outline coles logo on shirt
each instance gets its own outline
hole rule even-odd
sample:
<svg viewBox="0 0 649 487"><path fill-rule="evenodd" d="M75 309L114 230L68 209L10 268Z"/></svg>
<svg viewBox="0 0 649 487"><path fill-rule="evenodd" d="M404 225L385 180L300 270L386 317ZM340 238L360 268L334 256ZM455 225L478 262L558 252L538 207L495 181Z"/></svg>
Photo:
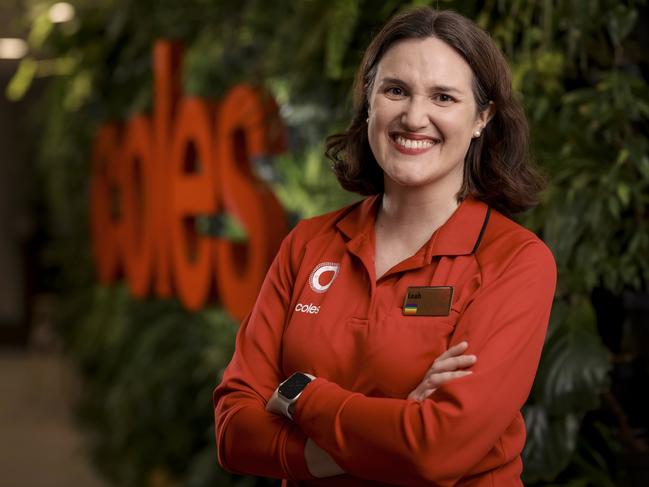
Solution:
<svg viewBox="0 0 649 487"><path fill-rule="evenodd" d="M320 310L320 307L315 305L311 303L307 304L298 303L295 308L295 311L310 314L318 314Z"/></svg>
<svg viewBox="0 0 649 487"><path fill-rule="evenodd" d="M309 284L312 290L317 293L323 293L327 291L335 279L339 271L340 264L332 262L324 262L317 265L309 276Z"/></svg>

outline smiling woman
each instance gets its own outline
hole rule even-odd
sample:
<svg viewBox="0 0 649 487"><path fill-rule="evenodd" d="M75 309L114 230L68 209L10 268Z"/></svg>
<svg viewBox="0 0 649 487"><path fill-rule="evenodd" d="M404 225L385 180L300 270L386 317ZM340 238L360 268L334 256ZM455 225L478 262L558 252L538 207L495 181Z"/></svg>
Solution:
<svg viewBox="0 0 649 487"><path fill-rule="evenodd" d="M386 95L408 101L411 90L419 88L436 106L449 107L459 103L473 106L476 124L463 161L463 178L459 198L473 196L486 202L504 214L519 213L538 204L538 195L544 186L544 181L529 161L528 146L528 127L524 113L512 90L511 76L508 63L488 34L457 13L423 8L414 10L391 20L374 39L367 49L357 74L354 86L354 112L352 122L346 132L330 136L327 141L326 154L330 158L341 185L346 189L366 195L383 193L384 175L368 138L368 124L372 124L371 107L381 83ZM379 71L405 69L407 74L414 64L419 86L408 86L401 70L399 77ZM409 108L423 110L423 106L416 105ZM370 125L369 138L373 134ZM417 116L416 111L409 116Z"/></svg>
<svg viewBox="0 0 649 487"><path fill-rule="evenodd" d="M507 62L487 34L461 15L418 7L392 18L369 45L356 77L354 115L347 132L329 137L326 149L342 187L369 196L364 201L332 213L300 222L285 240L268 273L251 314L241 324L234 356L214 394L219 462L231 471L283 478L285 485L323 486L422 485L521 486L521 453L526 435L521 410L531 388L545 336L556 280L554 259L543 241L505 216L534 206L543 182L529 161L527 126L522 109L513 96Z"/></svg>

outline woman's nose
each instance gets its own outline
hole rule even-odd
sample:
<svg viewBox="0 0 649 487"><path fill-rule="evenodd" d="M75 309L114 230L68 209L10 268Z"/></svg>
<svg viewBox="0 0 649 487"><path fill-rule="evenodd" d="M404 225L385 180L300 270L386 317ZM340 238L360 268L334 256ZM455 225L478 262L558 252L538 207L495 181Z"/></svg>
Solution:
<svg viewBox="0 0 649 487"><path fill-rule="evenodd" d="M401 118L401 122L404 127L405 128L412 131L426 127L430 122L430 105L427 101L417 97L411 97L405 106Z"/></svg>

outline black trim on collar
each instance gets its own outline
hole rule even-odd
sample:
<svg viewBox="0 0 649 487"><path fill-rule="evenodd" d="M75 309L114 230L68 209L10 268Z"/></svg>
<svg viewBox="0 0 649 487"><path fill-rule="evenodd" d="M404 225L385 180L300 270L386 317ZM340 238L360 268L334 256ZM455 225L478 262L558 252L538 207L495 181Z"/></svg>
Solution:
<svg viewBox="0 0 649 487"><path fill-rule="evenodd" d="M487 210L485 218L481 229L476 242L471 253L474 254L477 250L480 244L488 224L491 212L491 207L488 207Z"/></svg>

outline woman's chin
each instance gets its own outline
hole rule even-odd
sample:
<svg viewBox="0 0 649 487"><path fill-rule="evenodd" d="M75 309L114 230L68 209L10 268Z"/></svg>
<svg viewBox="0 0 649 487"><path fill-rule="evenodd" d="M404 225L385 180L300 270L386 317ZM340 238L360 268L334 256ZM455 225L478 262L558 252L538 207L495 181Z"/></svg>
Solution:
<svg viewBox="0 0 649 487"><path fill-rule="evenodd" d="M391 189L399 190L400 189L418 189L423 188L432 183L422 178L418 175L401 175L397 177L390 177L386 178L385 184L386 190Z"/></svg>

